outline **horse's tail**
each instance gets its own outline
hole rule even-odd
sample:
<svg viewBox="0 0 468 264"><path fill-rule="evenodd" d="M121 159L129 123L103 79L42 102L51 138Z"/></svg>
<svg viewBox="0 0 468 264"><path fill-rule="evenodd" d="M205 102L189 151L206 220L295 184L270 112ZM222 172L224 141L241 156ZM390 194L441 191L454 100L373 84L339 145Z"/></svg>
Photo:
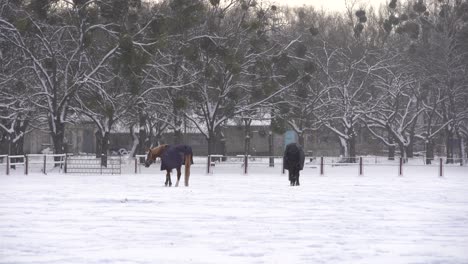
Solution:
<svg viewBox="0 0 468 264"><path fill-rule="evenodd" d="M190 169L191 164L193 163L192 154L188 154L186 155L185 156L185 186L187 186L189 185Z"/></svg>

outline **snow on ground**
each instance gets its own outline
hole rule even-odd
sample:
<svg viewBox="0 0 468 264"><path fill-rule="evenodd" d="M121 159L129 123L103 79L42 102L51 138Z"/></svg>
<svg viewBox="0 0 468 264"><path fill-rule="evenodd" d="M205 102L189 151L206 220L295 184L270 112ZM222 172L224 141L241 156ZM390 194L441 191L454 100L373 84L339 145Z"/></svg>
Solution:
<svg viewBox="0 0 468 264"><path fill-rule="evenodd" d="M326 176L318 176L318 169L308 168L301 174L301 187L289 187L287 177L278 171L261 167L253 168L248 175L241 175L241 168L216 168L213 175L205 175L203 167L194 168L189 187L169 188L163 187L164 173L143 168L143 174L103 175L40 174L0 176L0 263L219 263L468 263L468 167L447 167L443 178L437 177L437 167L414 167L405 169L405 176L397 177L397 167L367 167L364 176L358 176L356 167L326 167Z"/></svg>

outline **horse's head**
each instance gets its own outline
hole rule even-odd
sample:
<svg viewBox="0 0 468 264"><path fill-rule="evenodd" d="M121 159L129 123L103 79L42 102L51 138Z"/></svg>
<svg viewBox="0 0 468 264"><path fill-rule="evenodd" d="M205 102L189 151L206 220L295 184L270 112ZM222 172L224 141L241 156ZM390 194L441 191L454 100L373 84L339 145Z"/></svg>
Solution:
<svg viewBox="0 0 468 264"><path fill-rule="evenodd" d="M161 157L161 156L166 149L170 145L164 144L157 147L150 149L149 149L145 163L145 167L149 167L152 163L154 163L157 157Z"/></svg>

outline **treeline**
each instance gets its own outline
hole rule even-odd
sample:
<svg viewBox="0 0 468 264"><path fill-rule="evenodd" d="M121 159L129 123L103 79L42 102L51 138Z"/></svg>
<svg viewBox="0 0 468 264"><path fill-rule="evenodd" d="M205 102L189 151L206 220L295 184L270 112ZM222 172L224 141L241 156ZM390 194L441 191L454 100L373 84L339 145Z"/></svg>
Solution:
<svg viewBox="0 0 468 264"><path fill-rule="evenodd" d="M456 153L463 155L468 134L468 1L393 1L379 8L349 6L345 13L327 13L310 7L292 8L272 5L258 0L166 0L162 1L120 0L0 0L0 140L8 145L10 154L21 154L24 134L34 128L50 132L56 154L64 152L65 128L68 124L92 120L97 126L97 154L109 152L109 135L117 126L127 128L134 137L134 153L144 153L146 148L157 143L163 132L174 132L174 142L181 142L183 128L189 124L204 134L211 154L216 142L225 140L221 129L229 122L237 122L246 128L246 152L249 151L249 128L253 119L271 120L271 131L279 133L293 127L302 142L304 133L324 129L336 135L341 144L342 156L353 158L356 154L356 128L365 127L389 149L389 155L394 156L397 149L403 156L411 157L416 140L424 143L429 162L433 157L435 141L443 137L446 144L446 154L449 159Z"/></svg>

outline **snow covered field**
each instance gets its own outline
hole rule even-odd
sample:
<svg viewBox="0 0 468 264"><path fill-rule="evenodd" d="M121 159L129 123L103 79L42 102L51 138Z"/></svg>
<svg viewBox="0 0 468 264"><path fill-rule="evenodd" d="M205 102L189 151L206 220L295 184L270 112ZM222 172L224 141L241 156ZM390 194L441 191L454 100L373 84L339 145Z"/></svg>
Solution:
<svg viewBox="0 0 468 264"><path fill-rule="evenodd" d="M468 263L468 167L447 167L443 178L437 177L437 167L407 167L404 177L397 177L397 167L367 167L364 176L357 176L357 167L326 167L326 176L318 176L318 169L308 168L301 174L301 187L290 187L286 176L279 173L278 169L253 168L248 175L241 175L241 169L215 169L214 175L205 175L203 167L194 168L189 187L163 188L164 175L155 168L145 169L141 175L82 175L62 174L0 175L0 263L228 263Z"/></svg>

